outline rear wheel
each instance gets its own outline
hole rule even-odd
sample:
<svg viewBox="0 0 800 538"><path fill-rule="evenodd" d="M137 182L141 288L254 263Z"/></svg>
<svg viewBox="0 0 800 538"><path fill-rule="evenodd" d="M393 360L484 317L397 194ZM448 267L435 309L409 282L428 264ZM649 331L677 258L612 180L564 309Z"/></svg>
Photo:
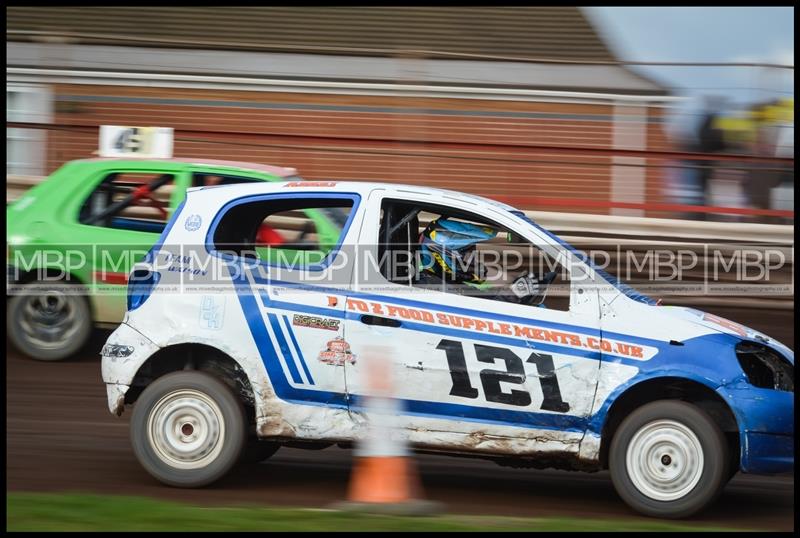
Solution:
<svg viewBox="0 0 800 538"><path fill-rule="evenodd" d="M134 451L141 464L154 477L165 484L178 487L201 487L220 479L239 461L246 443L246 416L241 403L229 387L209 374L196 371L180 371L160 377L145 389L136 402L131 422L131 438Z"/></svg>
<svg viewBox="0 0 800 538"><path fill-rule="evenodd" d="M9 339L16 348L33 359L45 361L58 361L69 357L79 351L89 339L93 325L90 308L86 297L79 294L77 288L62 281L39 281L22 286L18 295L13 296L7 303L7 327Z"/></svg>
<svg viewBox="0 0 800 538"><path fill-rule="evenodd" d="M609 462L611 477L617 491L626 503L644 515L666 518L680 518L689 516L703 509L719 495L730 476L728 447L723 434L713 420L702 410L688 403L675 400L664 400L648 404L631 413L620 425L615 434L610 447Z"/></svg>

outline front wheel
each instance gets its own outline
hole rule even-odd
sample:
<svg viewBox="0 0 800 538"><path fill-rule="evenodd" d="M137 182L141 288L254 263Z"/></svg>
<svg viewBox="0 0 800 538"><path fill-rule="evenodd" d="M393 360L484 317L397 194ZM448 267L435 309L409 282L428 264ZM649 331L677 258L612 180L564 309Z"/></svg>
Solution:
<svg viewBox="0 0 800 538"><path fill-rule="evenodd" d="M705 412L690 403L674 400L662 400L645 405L633 412L620 424L611 443L609 457L609 467L613 483L620 497L634 509L646 515L664 518L684 518L702 510L720 494L729 477L729 450L723 434L717 425Z"/></svg>
<svg viewBox="0 0 800 538"><path fill-rule="evenodd" d="M241 403L229 387L209 374L196 371L179 371L158 378L143 391L135 404L131 422L131 438L134 451L141 464L154 477L167 485L188 488L205 486L223 477L239 460L245 447L247 431L245 413Z"/></svg>

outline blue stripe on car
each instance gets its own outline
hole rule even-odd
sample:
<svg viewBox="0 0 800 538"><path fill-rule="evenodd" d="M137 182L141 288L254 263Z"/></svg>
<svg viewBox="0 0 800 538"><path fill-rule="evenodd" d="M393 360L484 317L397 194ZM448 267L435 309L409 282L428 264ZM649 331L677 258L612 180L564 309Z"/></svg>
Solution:
<svg viewBox="0 0 800 538"><path fill-rule="evenodd" d="M283 320L292 343L308 380L311 385L315 384L312 376L308 368L300 347L288 321L288 316L284 315Z"/></svg>
<svg viewBox="0 0 800 538"><path fill-rule="evenodd" d="M295 383L299 384L303 384L303 382L296 364L286 342L275 314L267 313L275 336L286 364Z"/></svg>

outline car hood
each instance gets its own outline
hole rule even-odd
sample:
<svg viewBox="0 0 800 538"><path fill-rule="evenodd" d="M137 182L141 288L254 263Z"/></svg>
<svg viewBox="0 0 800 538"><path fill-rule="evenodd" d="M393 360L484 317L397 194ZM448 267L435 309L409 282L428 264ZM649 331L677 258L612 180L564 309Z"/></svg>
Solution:
<svg viewBox="0 0 800 538"><path fill-rule="evenodd" d="M676 306L658 306L670 315L720 333L727 334L747 340L763 344L782 354L794 364L794 354L792 350L777 340L751 328L725 318L696 309Z"/></svg>

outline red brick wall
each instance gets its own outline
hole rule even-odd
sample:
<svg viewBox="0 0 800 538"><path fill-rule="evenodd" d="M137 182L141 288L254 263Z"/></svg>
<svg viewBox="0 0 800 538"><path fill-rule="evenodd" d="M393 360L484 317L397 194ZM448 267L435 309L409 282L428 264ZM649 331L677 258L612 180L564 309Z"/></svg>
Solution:
<svg viewBox="0 0 800 538"><path fill-rule="evenodd" d="M439 186L487 196L530 196L608 200L610 189L610 155L584 151L612 147L612 106L464 99L444 99L234 91L222 91L106 86L56 85L56 126L98 126L103 124L171 126L176 130L175 155L239 160L296 167L304 178L375 180ZM67 160L88 157L97 147L97 131L52 130L49 134L48 166L51 171ZM660 171L647 170L647 201L660 201ZM660 123L648 123L649 146L660 150L665 143Z"/></svg>

